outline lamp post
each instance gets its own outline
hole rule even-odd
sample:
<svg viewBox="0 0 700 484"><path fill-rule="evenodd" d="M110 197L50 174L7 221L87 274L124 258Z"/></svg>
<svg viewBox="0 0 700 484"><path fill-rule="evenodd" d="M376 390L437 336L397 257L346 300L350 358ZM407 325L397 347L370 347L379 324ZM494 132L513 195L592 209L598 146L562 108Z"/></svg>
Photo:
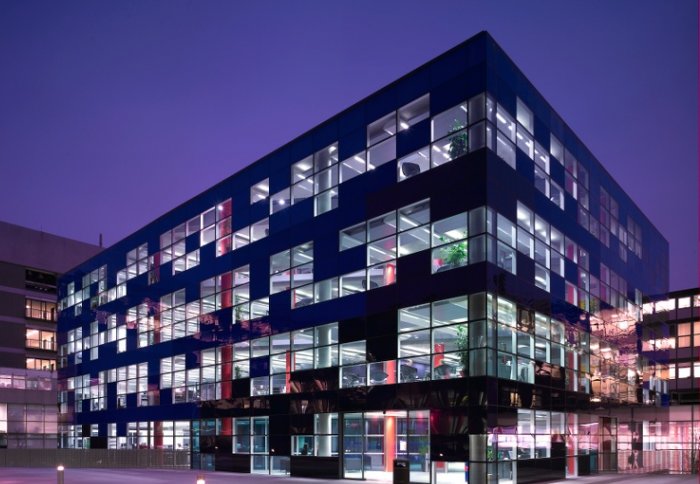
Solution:
<svg viewBox="0 0 700 484"><path fill-rule="evenodd" d="M200 475L197 476L196 484L206 484L206 482L204 476L200 474ZM59 483L62 484L64 483Z"/></svg>
<svg viewBox="0 0 700 484"><path fill-rule="evenodd" d="M57 465L57 484L64 484L64 471L65 469L63 465L59 465L58 467Z"/></svg>

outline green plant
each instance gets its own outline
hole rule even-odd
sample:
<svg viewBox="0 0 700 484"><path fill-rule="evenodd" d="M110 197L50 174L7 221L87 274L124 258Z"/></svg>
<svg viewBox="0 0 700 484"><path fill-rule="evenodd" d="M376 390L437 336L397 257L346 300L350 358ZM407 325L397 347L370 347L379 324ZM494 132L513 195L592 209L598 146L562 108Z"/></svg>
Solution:
<svg viewBox="0 0 700 484"><path fill-rule="evenodd" d="M449 153L450 159L454 159L467 153L468 149L468 137L466 132L462 132L449 138L450 145L449 148ZM455 119L449 133L454 133L464 128L464 124L459 120Z"/></svg>
<svg viewBox="0 0 700 484"><path fill-rule="evenodd" d="M241 304L240 306L236 306L234 310L235 314L234 324L240 323L242 321L243 317L243 312Z"/></svg>
<svg viewBox="0 0 700 484"><path fill-rule="evenodd" d="M466 376L468 369L468 361L469 355L468 348L469 350L468 331L465 325L458 325L457 328L457 334L456 345L459 351L459 357L462 368L463 375Z"/></svg>
<svg viewBox="0 0 700 484"><path fill-rule="evenodd" d="M486 451L486 456L488 461L494 461L495 459L495 454L494 449L492 445L488 445Z"/></svg>
<svg viewBox="0 0 700 484"><path fill-rule="evenodd" d="M421 445L420 443L418 450L418 453L424 455L428 455L430 452L430 446L426 443L423 441L421 441Z"/></svg>
<svg viewBox="0 0 700 484"><path fill-rule="evenodd" d="M467 249L467 244L466 240L461 242L455 243L443 248L442 251L442 258L445 263L449 265L454 267L462 265L465 261L467 257L468 250Z"/></svg>

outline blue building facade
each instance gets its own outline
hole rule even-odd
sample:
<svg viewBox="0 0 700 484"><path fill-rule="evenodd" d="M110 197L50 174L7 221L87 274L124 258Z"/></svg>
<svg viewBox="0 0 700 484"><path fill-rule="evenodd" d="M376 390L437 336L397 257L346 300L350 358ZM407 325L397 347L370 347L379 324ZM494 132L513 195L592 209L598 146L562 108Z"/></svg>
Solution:
<svg viewBox="0 0 700 484"><path fill-rule="evenodd" d="M668 401L660 364L640 354L641 297L668 290L668 243L485 31L419 68L159 218L62 277L59 291L60 403L62 446L73 448L161 448L190 450L193 466L228 471L389 480L395 458L408 460L413 482L527 482L654 465L653 443L636 424L653 421Z"/></svg>

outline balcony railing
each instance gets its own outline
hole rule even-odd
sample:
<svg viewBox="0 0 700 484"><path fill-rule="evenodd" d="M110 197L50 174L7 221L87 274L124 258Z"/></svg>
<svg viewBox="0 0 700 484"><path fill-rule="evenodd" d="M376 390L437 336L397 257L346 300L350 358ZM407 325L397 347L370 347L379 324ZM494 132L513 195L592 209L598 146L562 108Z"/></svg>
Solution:
<svg viewBox="0 0 700 484"><path fill-rule="evenodd" d="M46 340L26 339L26 348L38 349L50 351L56 351L57 346L55 340Z"/></svg>
<svg viewBox="0 0 700 484"><path fill-rule="evenodd" d="M27 307L25 310L25 318L37 319L47 321L56 321L56 310L43 310L45 309Z"/></svg>
<svg viewBox="0 0 700 484"><path fill-rule="evenodd" d="M55 389L55 379L51 377L49 372L34 370L25 370L5 368L0 368L0 390L5 389L34 390L51 391Z"/></svg>

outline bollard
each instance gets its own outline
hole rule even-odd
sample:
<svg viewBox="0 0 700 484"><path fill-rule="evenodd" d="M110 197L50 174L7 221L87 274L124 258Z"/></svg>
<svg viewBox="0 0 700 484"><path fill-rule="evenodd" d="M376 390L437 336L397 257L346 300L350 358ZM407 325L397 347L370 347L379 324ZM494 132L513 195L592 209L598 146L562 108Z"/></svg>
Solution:
<svg viewBox="0 0 700 484"><path fill-rule="evenodd" d="M204 476L200 474L200 475L197 476L196 484L206 484L206 482ZM59 484L63 484L62 482Z"/></svg>
<svg viewBox="0 0 700 484"><path fill-rule="evenodd" d="M57 468L57 484L64 484L64 469L65 469L63 465L59 465Z"/></svg>

